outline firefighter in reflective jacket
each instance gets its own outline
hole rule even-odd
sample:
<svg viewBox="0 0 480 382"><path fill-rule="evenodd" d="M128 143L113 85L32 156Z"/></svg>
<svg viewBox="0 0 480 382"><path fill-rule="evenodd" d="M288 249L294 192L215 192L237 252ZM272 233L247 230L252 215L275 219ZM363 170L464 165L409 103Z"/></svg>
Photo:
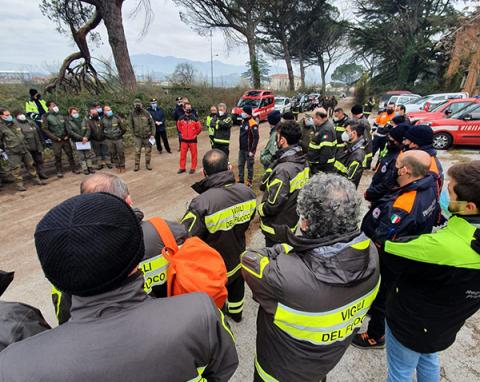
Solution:
<svg viewBox="0 0 480 382"><path fill-rule="evenodd" d="M217 116L213 134L213 148L218 149L224 152L228 158L229 154L229 149L231 130L233 123L231 116L227 112L227 105L221 102L218 106L218 114Z"/></svg>
<svg viewBox="0 0 480 382"><path fill-rule="evenodd" d="M33 88L29 90L30 98L25 105L25 111L27 116L36 123L37 126L40 130L42 120L42 116L48 112L48 108L46 103L44 99L42 99L41 94L37 90Z"/></svg>
<svg viewBox="0 0 480 382"><path fill-rule="evenodd" d="M198 236L221 254L226 264L228 280L227 288L228 292L228 297L226 305L226 312L237 322L241 321L244 301L244 282L240 270L240 256L245 250L246 244L245 233L255 213L256 207L256 195L250 188L240 183L235 183L235 176L229 168L228 159L224 152L214 149L206 153L203 159L203 169L205 178L191 187L200 194L192 200L182 221L186 228L192 236Z"/></svg>
<svg viewBox="0 0 480 382"><path fill-rule="evenodd" d="M327 111L323 108L314 109L313 116L313 120L315 128L315 132L309 144L307 157L310 169L313 175L319 172L334 172L334 166L337 140L333 124L329 121Z"/></svg>
<svg viewBox="0 0 480 382"><path fill-rule="evenodd" d="M255 368L255 381L319 382L337 364L350 344L353 334L358 331L369 307L377 294L379 284L378 255L374 244L363 234L358 231L359 214L358 210L361 202L352 183L334 174L315 175L300 192L297 209L302 217L300 224L303 234L296 237L286 226L278 230L283 244L255 251L248 250L241 258L243 275L256 301L260 304L258 311Z"/></svg>
<svg viewBox="0 0 480 382"><path fill-rule="evenodd" d="M363 173L363 165L365 158L365 141L363 137L365 128L363 124L354 123L346 127L346 131L342 133L342 140L347 143L346 149L338 153L334 166L338 173L353 182L357 188Z"/></svg>
<svg viewBox="0 0 480 382"><path fill-rule="evenodd" d="M208 134L211 146L213 149L214 142L213 140L215 132L215 127L218 116L217 106L213 105L210 108L210 113L207 117L205 121L206 126L208 130Z"/></svg>
<svg viewBox="0 0 480 382"><path fill-rule="evenodd" d="M346 143L342 140L342 135L345 130L345 128L348 123L349 119L342 108L339 107L334 110L334 117L333 121L335 129L337 142L336 143L337 151L342 150L346 147Z"/></svg>
<svg viewBox="0 0 480 382"><path fill-rule="evenodd" d="M279 149L275 155L275 159L265 173L260 188L264 193L261 204L258 209L261 221L260 226L266 240L266 246L269 247L279 242L275 234L276 226L285 225L293 231L296 229L299 217L296 211L297 197L300 190L307 182L309 178L309 169L307 164L306 157L299 143L302 135L299 125L294 121L284 121L277 125L276 143Z"/></svg>

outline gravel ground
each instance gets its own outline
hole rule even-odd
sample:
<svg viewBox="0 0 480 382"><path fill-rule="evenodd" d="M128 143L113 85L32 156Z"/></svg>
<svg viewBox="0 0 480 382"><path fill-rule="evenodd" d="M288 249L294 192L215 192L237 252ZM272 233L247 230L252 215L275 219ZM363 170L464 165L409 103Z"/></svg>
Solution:
<svg viewBox="0 0 480 382"><path fill-rule="evenodd" d="M6 300L23 302L39 307L50 324L55 325L54 311L50 301L50 286L42 274L33 243L33 234L36 224L48 210L65 199L77 194L83 175L67 174L63 180L53 179L43 188L27 185L30 189L23 194L15 193L12 186L0 192L0 269L16 272L15 280L4 296ZM132 172L133 164L133 156L128 154L127 165L128 172L121 175L128 183L135 206L143 210L147 218L158 215L173 220L181 218L188 202L195 194L189 185L201 179L201 175L177 175L178 161L178 152L172 154L153 155L153 172L148 172L143 169L136 173ZM467 321L458 335L455 344L441 354L442 368L442 381L480 381L479 345L480 341L480 314L478 313ZM329 381L384 381L386 375L385 352L381 350L363 351L350 347L341 361L329 375ZM230 324L237 338L237 347L240 359L240 366L231 381L252 381L255 346L257 304L251 298L251 294L247 287L247 292L243 322ZM456 162L480 159L479 150L461 149L440 153L440 157L445 168ZM262 246L264 242L262 234L258 231L258 222L253 222L247 246L254 248ZM199 144L199 153L207 152L208 146L206 134L202 133ZM235 154L238 149L238 128L234 128L231 151ZM268 137L268 127L264 124L261 129L261 147ZM359 192L363 192L372 175L367 173L362 180ZM176 139L171 139L172 148L177 148ZM232 163L236 165L236 156L232 155Z"/></svg>

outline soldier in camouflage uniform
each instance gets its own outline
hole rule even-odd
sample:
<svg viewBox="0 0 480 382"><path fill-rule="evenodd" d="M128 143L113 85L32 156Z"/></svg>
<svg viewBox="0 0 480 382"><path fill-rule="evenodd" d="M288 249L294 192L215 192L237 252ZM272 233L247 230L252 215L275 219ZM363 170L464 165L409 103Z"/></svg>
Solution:
<svg viewBox="0 0 480 382"><path fill-rule="evenodd" d="M106 105L104 107L104 116L101 121L108 148L113 160L115 157L117 170L121 173L125 171L125 157L123 143L123 136L126 131L126 127L123 121L118 116L113 113L110 106Z"/></svg>
<svg viewBox="0 0 480 382"><path fill-rule="evenodd" d="M37 185L42 185L46 184L44 181L40 180L35 169L33 160L27 148L23 134L21 129L15 122L9 111L4 109L0 109L0 144L7 154L18 191L26 191L23 182L23 178L21 174L21 164L23 163L33 179L33 183Z"/></svg>
<svg viewBox="0 0 480 382"><path fill-rule="evenodd" d="M129 124L134 136L135 150L135 166L134 171L138 171L140 168L141 150L145 147L146 170L153 170L150 164L151 160L152 145L149 141L149 138L155 135L155 124L150 114L143 107L142 102L138 99L134 99L134 109L129 118Z"/></svg>
<svg viewBox="0 0 480 382"><path fill-rule="evenodd" d="M69 110L69 117L67 121L67 131L75 146L76 151L84 174L87 175L95 173L95 171L93 168L92 160L95 156L92 149L78 149L75 143L81 143L85 144L90 141L91 132L88 126L89 125L85 125L80 117L79 112L77 108L71 107Z"/></svg>
<svg viewBox="0 0 480 382"><path fill-rule="evenodd" d="M47 101L48 113L43 115L42 120L42 130L47 137L52 140L53 145L52 146L55 158L55 164L57 173L57 177L61 178L63 177L62 154L62 150L64 151L68 158L70 165L71 171L76 174L80 173L76 166L70 141L66 127L66 122L64 117L60 115L58 106L52 101Z"/></svg>
<svg viewBox="0 0 480 382"><path fill-rule="evenodd" d="M16 118L15 123L20 127L25 138L27 148L30 153L35 164L36 169L40 179L48 179L48 176L45 174L43 166L44 162L43 157L43 151L44 149L39 132L34 121L29 120L24 113L20 111L16 111L14 114Z"/></svg>
<svg viewBox="0 0 480 382"><path fill-rule="evenodd" d="M104 132L104 128L101 121L97 106L92 106L89 112L89 116L84 120L84 124L90 131L92 145L96 156L97 168L99 170L106 166L110 169L112 168L111 160Z"/></svg>

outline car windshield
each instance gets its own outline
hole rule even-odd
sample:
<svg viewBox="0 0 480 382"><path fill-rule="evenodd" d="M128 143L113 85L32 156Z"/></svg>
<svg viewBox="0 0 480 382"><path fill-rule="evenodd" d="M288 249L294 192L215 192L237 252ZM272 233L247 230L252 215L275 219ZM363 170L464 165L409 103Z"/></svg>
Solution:
<svg viewBox="0 0 480 382"><path fill-rule="evenodd" d="M435 105L430 111L430 112L434 112L439 111L439 109L443 107L448 101L444 101L439 104Z"/></svg>
<svg viewBox="0 0 480 382"><path fill-rule="evenodd" d="M426 96L422 97L413 101L412 103L415 104L421 104L431 98L430 96Z"/></svg>
<svg viewBox="0 0 480 382"><path fill-rule="evenodd" d="M251 106L253 108L258 108L260 104L260 100L252 99L240 99L237 105L239 107Z"/></svg>
<svg viewBox="0 0 480 382"><path fill-rule="evenodd" d="M454 113L449 117L453 119L458 119L463 115L469 113L476 112L480 111L480 104L478 103L474 103Z"/></svg>
<svg viewBox="0 0 480 382"><path fill-rule="evenodd" d="M280 98L279 99L275 99L275 104L281 105L285 103L284 102L285 100Z"/></svg>

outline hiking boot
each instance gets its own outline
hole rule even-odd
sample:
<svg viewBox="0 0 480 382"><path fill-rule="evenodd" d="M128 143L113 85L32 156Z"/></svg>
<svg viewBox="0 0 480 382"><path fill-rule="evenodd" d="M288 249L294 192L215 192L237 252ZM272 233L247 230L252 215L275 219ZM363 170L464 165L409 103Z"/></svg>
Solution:
<svg viewBox="0 0 480 382"><path fill-rule="evenodd" d="M106 165L108 169L112 169L113 168L112 164L108 163Z"/></svg>
<svg viewBox="0 0 480 382"><path fill-rule="evenodd" d="M24 187L23 183L18 183L16 186L16 190L20 192L24 192L28 190Z"/></svg>
<svg viewBox="0 0 480 382"><path fill-rule="evenodd" d="M63 178L64 176L63 172L57 172L56 176L59 178Z"/></svg>
<svg viewBox="0 0 480 382"><path fill-rule="evenodd" d="M92 168L88 168L88 172L91 174L95 174L97 172Z"/></svg>
<svg viewBox="0 0 480 382"><path fill-rule="evenodd" d="M42 172L38 172L38 175L40 179L45 180L49 178L47 175Z"/></svg>
<svg viewBox="0 0 480 382"><path fill-rule="evenodd" d="M33 184L36 185L46 185L47 183L42 180L38 178L34 178L32 181Z"/></svg>
<svg viewBox="0 0 480 382"><path fill-rule="evenodd" d="M73 168L72 173L76 174L80 174L82 172L78 169L74 169Z"/></svg>
<svg viewBox="0 0 480 382"><path fill-rule="evenodd" d="M187 171L184 169L179 169L177 172L177 174L185 173Z"/></svg>
<svg viewBox="0 0 480 382"><path fill-rule="evenodd" d="M196 170L194 169L190 169L189 174L195 174Z"/></svg>
<svg viewBox="0 0 480 382"><path fill-rule="evenodd" d="M364 332L366 333L356 334L354 337L352 341L352 345L358 348L365 349L383 349L385 346L385 336L382 336L380 339L376 340L370 337L369 338L368 332Z"/></svg>
<svg viewBox="0 0 480 382"><path fill-rule="evenodd" d="M97 166L96 170L100 170L104 168L104 166L102 165L97 165Z"/></svg>
<svg viewBox="0 0 480 382"><path fill-rule="evenodd" d="M149 162L147 163L146 164L146 169L150 171L152 170L152 168Z"/></svg>
<svg viewBox="0 0 480 382"><path fill-rule="evenodd" d="M140 165L139 164L135 164L134 171L136 172L140 170Z"/></svg>
<svg viewBox="0 0 480 382"><path fill-rule="evenodd" d="M89 175L90 173L88 169L84 169L83 171L84 175Z"/></svg>

